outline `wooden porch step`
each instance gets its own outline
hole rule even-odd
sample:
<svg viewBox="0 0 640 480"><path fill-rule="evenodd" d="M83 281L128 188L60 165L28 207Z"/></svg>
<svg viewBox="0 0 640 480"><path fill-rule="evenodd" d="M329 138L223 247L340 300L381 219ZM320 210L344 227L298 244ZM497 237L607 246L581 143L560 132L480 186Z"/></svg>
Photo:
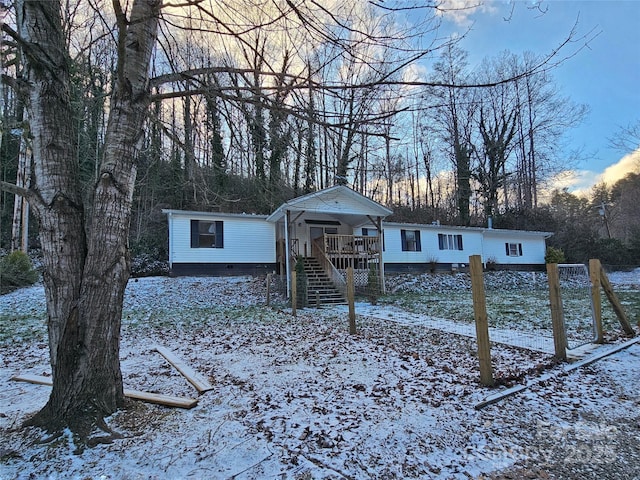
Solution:
<svg viewBox="0 0 640 480"><path fill-rule="evenodd" d="M337 289L334 284L317 259L312 257L304 257L303 262L304 269L307 277L307 301L308 305L314 305L318 303L322 305L331 304L346 304L346 301L341 293Z"/></svg>

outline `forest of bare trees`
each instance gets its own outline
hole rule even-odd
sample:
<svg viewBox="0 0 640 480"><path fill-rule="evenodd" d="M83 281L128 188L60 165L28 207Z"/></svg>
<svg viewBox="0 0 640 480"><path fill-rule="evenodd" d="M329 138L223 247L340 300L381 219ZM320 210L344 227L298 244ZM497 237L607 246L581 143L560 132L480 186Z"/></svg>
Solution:
<svg viewBox="0 0 640 480"><path fill-rule="evenodd" d="M133 209L132 244L144 247L164 229L161 208L237 211L268 213L288 198L341 182L399 211L399 218L477 226L505 211L530 212L538 206L539 192L547 187L546 181L574 160L560 150L565 135L585 117L587 108L563 96L545 65L543 54L498 52L472 71L463 52L451 38L421 50L410 44L417 36L423 38L437 27L438 17L426 15L426 20L401 31L396 18L369 5L345 5L331 13L319 7L303 13L311 19L325 16L337 22L333 32L307 31L301 10L278 11L278 2L248 11L244 21L252 25L245 33L229 9L223 19L203 7L203 2L193 2L184 8L163 10L166 29L160 31L160 43L151 62L151 111L145 123ZM96 16L91 8L79 6L66 13L66 39L71 51L71 92L79 174L83 190L94 183L98 175L116 59L109 18ZM18 183L27 181L28 145L21 127L25 108L14 89L4 87L3 179L11 182L20 171ZM19 79L21 66L12 42L5 40L5 75ZM3 194L3 224L19 224L13 209L13 194ZM420 78L416 65L429 72ZM12 229L15 248L19 229ZM9 241L3 228L3 246Z"/></svg>
<svg viewBox="0 0 640 480"><path fill-rule="evenodd" d="M567 224L585 231L566 233L567 242L600 238L623 245L628 260L638 248L638 224L626 221L639 189L637 172L614 186L602 186L590 201L557 191L546 204L541 200L551 178L575 159L561 150L564 136L586 116L587 109L564 96L552 77L555 64L578 53L591 37L567 31L567 41L551 54L497 52L472 69L455 38L442 38L436 33L443 14L436 5L394 9L388 2L338 2L189 0L176 5L153 0L72 2L20 0L3 8L1 119L1 248L24 248L27 239L43 252L54 384L52 398L35 423L84 429L76 419L98 418L115 410L123 401L117 354L117 335L131 249L165 255L166 229L162 208L267 213L291 197L342 183L394 209L395 219L481 226L491 217L497 227L559 231L554 240L570 256L586 252L561 240ZM601 236L597 204L606 207L609 236Z"/></svg>

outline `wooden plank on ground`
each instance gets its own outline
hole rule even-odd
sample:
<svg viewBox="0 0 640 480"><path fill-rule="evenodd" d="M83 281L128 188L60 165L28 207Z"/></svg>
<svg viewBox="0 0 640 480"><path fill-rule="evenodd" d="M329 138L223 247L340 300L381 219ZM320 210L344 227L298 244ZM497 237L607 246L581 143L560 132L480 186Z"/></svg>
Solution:
<svg viewBox="0 0 640 480"><path fill-rule="evenodd" d="M153 393L128 389L124 389L124 395L129 398L166 406L189 409L195 407L199 403L197 399L186 398Z"/></svg>
<svg viewBox="0 0 640 480"><path fill-rule="evenodd" d="M640 342L640 337L637 337L615 346L611 348L603 348L601 352L597 352L593 355L586 357L579 361L570 364L565 366L564 369L565 372L569 372L590 364L594 362L618 352L631 346L636 343Z"/></svg>
<svg viewBox="0 0 640 480"><path fill-rule="evenodd" d="M517 385L492 395L486 397L484 401L480 402L474 406L477 411L491 404L495 403L520 392L532 386L545 381L549 379L572 371L595 362L620 351L629 347L636 343L640 342L640 338L637 337L628 341L610 348L601 347L601 351L572 364L565 365L562 371L554 374L548 373L528 382L524 385Z"/></svg>
<svg viewBox="0 0 640 480"><path fill-rule="evenodd" d="M480 402L473 407L477 410L479 410L487 406L497 402L503 399L516 394L526 389L531 385L528 384L526 385L517 385L497 393L489 396L485 398L485 400ZM543 379L548 379L550 375L545 375Z"/></svg>
<svg viewBox="0 0 640 480"><path fill-rule="evenodd" d="M193 399L166 395L140 391L129 389L124 389L124 393L125 397L133 399L166 406L189 409L197 406L197 399ZM11 380L20 381L42 385L52 386L52 378L44 376L29 374L23 374L12 377Z"/></svg>
<svg viewBox="0 0 640 480"><path fill-rule="evenodd" d="M52 386L53 382L51 377L29 374L25 374L21 375L12 376L11 380L18 381L26 382L36 384L48 386Z"/></svg>
<svg viewBox="0 0 640 480"><path fill-rule="evenodd" d="M168 349L158 345L153 348L157 351L172 365L197 389L200 394L215 388L210 383L181 359Z"/></svg>

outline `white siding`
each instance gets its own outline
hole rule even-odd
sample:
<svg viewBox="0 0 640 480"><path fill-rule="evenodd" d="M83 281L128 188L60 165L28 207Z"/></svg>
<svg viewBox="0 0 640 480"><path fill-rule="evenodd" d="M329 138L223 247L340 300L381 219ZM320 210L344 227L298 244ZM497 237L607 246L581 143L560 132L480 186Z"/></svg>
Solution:
<svg viewBox="0 0 640 480"><path fill-rule="evenodd" d="M545 264L546 241L544 235L532 235L525 232L493 231L490 232L486 231L484 240L485 250L483 258L485 262L490 258L494 258L498 264ZM514 243L522 245L522 256L507 256L505 245L506 243Z"/></svg>
<svg viewBox="0 0 640 480"><path fill-rule="evenodd" d="M470 255L482 254L482 233L478 231L422 225L384 225L385 249L383 255L384 263L399 263L403 264L418 263L429 263L433 258L438 263L468 263ZM402 251L401 230L420 230L421 251L417 252L409 251ZM439 245L438 234L462 235L463 250L440 250Z"/></svg>
<svg viewBox="0 0 640 480"><path fill-rule="evenodd" d="M481 255L483 262L494 258L498 264L511 265L521 265L544 264L544 258L546 250L546 234L542 232L536 232L516 231L429 225L409 224L384 224L385 249L383 255L384 263L401 264L423 264L435 259L437 263L444 264L454 263L467 264L471 255ZM402 251L401 230L416 230L420 231L421 252ZM440 249L438 234L453 235L462 235L463 249L459 250ZM510 256L506 254L505 243L514 243L522 245L522 255ZM364 226L369 229L374 226Z"/></svg>
<svg viewBox="0 0 640 480"><path fill-rule="evenodd" d="M498 264L511 265L543 265L546 248L546 233L432 225L389 223L383 224L384 242L383 261L389 264L428 264L432 259L441 264L467 264L471 255L481 255L484 263L493 258ZM169 257L171 263L234 264L267 264L276 263L276 232L277 224L266 221L264 216L220 214L194 212L168 211L170 248ZM224 248L191 248L191 219L223 222L224 236ZM305 218L332 221L332 217L326 214L317 213L298 218L292 226L292 237L300 240L300 253L304 253L305 241L310 254L309 229L313 226L305 222ZM402 251L401 230L420 231L420 251ZM440 249L438 235L462 235L463 249ZM506 254L505 243L522 244L522 255L510 256ZM343 221L337 231L341 234L362 234L362 228L353 229ZM374 225L363 225L367 228L375 229Z"/></svg>
<svg viewBox="0 0 640 480"><path fill-rule="evenodd" d="M250 216L217 216L213 214L209 216L192 216L173 213L169 215L170 253L170 262L175 263L276 263L276 244L275 225L260 217L255 218ZM210 221L223 221L223 228L224 244L223 248L191 248L191 236L190 225L191 219Z"/></svg>

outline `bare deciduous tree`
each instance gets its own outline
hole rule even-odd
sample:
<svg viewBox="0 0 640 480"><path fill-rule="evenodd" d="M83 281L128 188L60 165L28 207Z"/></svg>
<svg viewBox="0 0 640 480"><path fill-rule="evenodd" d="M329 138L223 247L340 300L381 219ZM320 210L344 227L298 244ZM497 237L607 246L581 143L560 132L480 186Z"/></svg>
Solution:
<svg viewBox="0 0 640 480"><path fill-rule="evenodd" d="M44 267L43 273L47 303L50 356L53 378L53 389L47 405L28 422L55 431L66 425L87 435L94 424L123 405L123 391L119 357L120 325L124 292L129 276L128 232L136 170L135 165L149 103L148 80L149 65L155 41L161 3L157 0L136 0L128 13L116 2L118 63L114 82L102 161L94 188L91 212L86 216L82 198L70 95L70 63L60 1L17 1L17 33L4 28L20 45L24 55L26 92L34 159L34 177L29 189L14 189L30 200L39 221Z"/></svg>
<svg viewBox="0 0 640 480"><path fill-rule="evenodd" d="M408 84L425 86L428 82L406 82L396 74L440 45L413 48L410 43L429 30L419 23L408 29L392 30L393 22L386 22L381 30L360 8L371 4L344 2L338 5L299 1L251 2L261 16L253 25L237 19L250 18L250 9L238 2L186 0L183 5L162 7L162 0L112 0L110 11L98 0L91 4L95 15L80 19L63 9L73 4L59 0L16 0L16 29L5 23L1 29L21 47L25 68L22 80L13 79L13 85L23 93L29 116L34 168L28 189L3 182L1 187L28 199L38 217L43 257L53 389L47 405L29 421L56 432L66 426L85 436L124 403L119 357L120 328L125 288L129 277L129 254L128 243L134 186L147 119L153 102L155 120L162 120L160 101L213 93L223 101L252 106L244 120L253 134L254 164L241 167L266 181L269 166L275 182L284 148L268 141L265 110L277 111L271 134L274 140L287 134L282 128L289 115L324 127L323 144L326 151L334 134L338 176L348 174L358 136L377 133L365 127L398 112L380 112L368 106L387 86ZM99 41L110 42L116 53L103 69L113 75L102 93L109 99L108 116L97 169L88 200L82 192L71 90L71 56L83 52L85 44L75 43L83 32L90 41L94 31L101 31ZM297 39L304 33L310 49L328 46L326 60L309 73L307 59L312 57L298 40L297 44L302 61L281 62L287 55L270 55L275 51L259 41L261 32ZM218 49L207 60L198 54L199 66L179 61L176 32L186 28L215 36L211 45ZM308 105L289 103L295 92L312 89L323 100L315 105L329 106L332 98L340 108L310 116ZM172 164L197 162L195 145L163 131L174 147L169 156ZM197 130L189 126L198 102L175 104L172 120L187 119L184 132L190 138ZM234 42L233 53L245 51L245 64L221 64L229 42ZM162 136L156 131L149 143L154 153L162 151ZM331 71L333 80L319 81L317 73ZM153 55L159 30L162 34L161 52ZM532 66L532 72L548 67L549 61ZM331 158L325 151L323 168L328 171ZM218 79L212 91L210 79L220 74L227 82ZM114 31L93 28L115 23ZM237 135L238 146L247 147L246 139ZM151 62L159 75L150 80ZM505 85L508 79L491 79L497 85ZM276 153L267 165L269 148ZM488 123L486 133L495 132Z"/></svg>

